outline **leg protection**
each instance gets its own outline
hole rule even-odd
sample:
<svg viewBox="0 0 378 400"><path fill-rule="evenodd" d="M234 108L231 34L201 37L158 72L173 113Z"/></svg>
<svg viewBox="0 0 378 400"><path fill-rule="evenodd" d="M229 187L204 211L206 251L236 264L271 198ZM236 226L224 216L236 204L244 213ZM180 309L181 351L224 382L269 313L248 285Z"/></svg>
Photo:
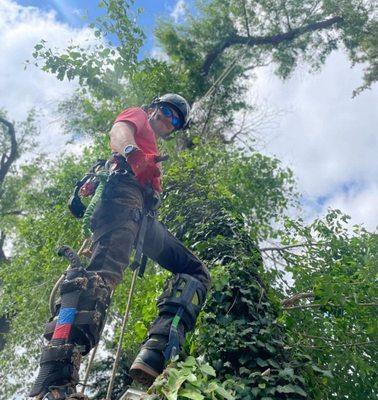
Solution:
<svg viewBox="0 0 378 400"><path fill-rule="evenodd" d="M111 288L97 273L83 270L86 280L86 284L81 291L77 303L75 316L72 326L72 332L70 336L70 342L83 346L83 355L87 354L99 341L102 328L104 323L106 312L110 302ZM44 336L47 340L52 340L57 323L59 314L66 296L70 297L76 285L75 281L79 276L72 274L70 281L65 280L61 287L61 299L56 306L56 316L51 319L46 325Z"/></svg>
<svg viewBox="0 0 378 400"><path fill-rule="evenodd" d="M187 274L177 274L175 277L168 281L164 291L158 301L159 315L155 321L149 333L149 338L143 345L139 353L130 369L130 375L139 382L146 385L151 385L156 377L161 373L164 368L166 362L178 354L184 341L186 332L193 329L198 315L204 303L207 290L205 286L197 279Z"/></svg>
<svg viewBox="0 0 378 400"><path fill-rule="evenodd" d="M55 387L57 385L66 385L66 393L73 393L76 385L79 381L79 370L81 358L80 348L73 345L48 345L43 349L40 361L40 371L32 389L29 394L30 397L38 396L43 396L48 393L51 387Z"/></svg>
<svg viewBox="0 0 378 400"><path fill-rule="evenodd" d="M193 329L199 313L204 303L207 290L204 284L197 279L190 275L181 273L174 276L172 279L168 280L163 293L159 298L157 303L159 310L159 315L153 324L149 332L149 339L142 347L159 350L166 350L167 343L173 338L178 346L176 349L178 351L185 338L185 333ZM167 337L163 345L160 340L155 340L155 337Z"/></svg>
<svg viewBox="0 0 378 400"><path fill-rule="evenodd" d="M170 280L167 283L164 291L158 300L157 305L159 309L159 315L175 315L179 312L182 313L180 317L185 326L186 330L191 331L194 327L195 323L199 313L204 303L207 290L204 284L191 275L181 273L176 275Z"/></svg>
<svg viewBox="0 0 378 400"><path fill-rule="evenodd" d="M80 365L81 355L87 354L90 350L99 340L106 310L110 300L110 289L98 274L79 267L69 269L60 287L60 301L56 307L57 315L46 325L45 336L50 342L43 350L40 362L40 371L35 383L29 395L32 396L43 395L48 392L51 386L69 385L73 388L66 393L74 392L74 388L78 381L78 373Z"/></svg>
<svg viewBox="0 0 378 400"><path fill-rule="evenodd" d="M158 301L158 307L162 316L166 314L175 314L170 327L168 341L163 354L165 359L169 360L179 353L185 336L185 332L193 329L199 313L204 303L207 290L205 286L197 279L187 274L177 274L172 281L169 281L165 290ZM183 321L184 329L180 329L180 322Z"/></svg>

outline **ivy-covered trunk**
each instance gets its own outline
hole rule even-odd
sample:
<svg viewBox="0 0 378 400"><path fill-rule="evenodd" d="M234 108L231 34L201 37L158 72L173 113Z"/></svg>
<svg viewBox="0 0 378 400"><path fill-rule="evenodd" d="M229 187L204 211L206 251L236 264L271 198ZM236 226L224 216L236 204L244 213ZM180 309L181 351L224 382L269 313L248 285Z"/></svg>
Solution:
<svg viewBox="0 0 378 400"><path fill-rule="evenodd" d="M234 382L236 399L302 399L309 398L305 388L305 379L301 375L301 367L310 361L301 355L294 357L285 341L284 331L278 320L279 315L278 298L271 286L260 277L264 275L262 258L257 247L257 240L268 234L266 229L271 221L287 204L284 198L285 189L290 183L290 175L285 175L273 160L261 158L235 159L236 163L227 163L226 158L213 146L205 149L191 150L189 155L181 153L179 163L184 164L181 169L185 174L176 175L179 168L171 167L175 174L167 200L172 207L167 209L166 218L179 236L193 246L199 256L209 266L213 279L213 284L194 339L195 354L202 355L215 368L218 378L222 381L230 379ZM251 192L247 194L250 205L250 210L244 205L239 208L242 197L238 198L237 187L232 188L229 184L235 173L251 187ZM211 182L201 172L210 165L212 170ZM253 185L260 191L259 196L253 196ZM276 195L279 186L281 195ZM249 213L242 214L242 208Z"/></svg>

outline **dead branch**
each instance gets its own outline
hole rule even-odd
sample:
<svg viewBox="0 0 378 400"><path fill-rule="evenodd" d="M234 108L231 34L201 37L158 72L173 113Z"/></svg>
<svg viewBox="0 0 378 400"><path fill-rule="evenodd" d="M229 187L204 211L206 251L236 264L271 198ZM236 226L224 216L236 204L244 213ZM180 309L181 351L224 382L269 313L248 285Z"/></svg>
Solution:
<svg viewBox="0 0 378 400"><path fill-rule="evenodd" d="M270 45L275 47L284 42L289 42L302 35L309 32L312 32L329 28L335 24L341 23L345 20L340 16L336 16L329 19L322 21L308 24L299 28L295 28L285 32L271 36L254 36L256 37L241 36L236 34L229 37L214 47L213 50L208 53L203 64L202 69L203 75L207 76L213 63L219 55L223 53L223 51L230 47L237 45L244 45L249 47L253 47L259 45Z"/></svg>

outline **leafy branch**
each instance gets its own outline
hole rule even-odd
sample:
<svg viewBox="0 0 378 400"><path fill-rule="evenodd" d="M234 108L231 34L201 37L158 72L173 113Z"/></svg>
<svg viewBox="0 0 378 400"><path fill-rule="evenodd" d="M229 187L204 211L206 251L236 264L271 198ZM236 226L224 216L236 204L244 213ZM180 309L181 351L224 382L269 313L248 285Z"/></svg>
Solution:
<svg viewBox="0 0 378 400"><path fill-rule="evenodd" d="M231 36L219 43L206 55L205 60L202 66L202 73L206 76L209 72L211 67L217 58L228 48L237 45L244 45L248 47L252 47L260 45L269 45L275 47L284 42L289 42L306 33L327 29L338 23L341 23L345 20L339 16L333 17L323 21L311 23L304 26L288 30L287 32L282 32L278 34L269 36L241 36L236 34Z"/></svg>

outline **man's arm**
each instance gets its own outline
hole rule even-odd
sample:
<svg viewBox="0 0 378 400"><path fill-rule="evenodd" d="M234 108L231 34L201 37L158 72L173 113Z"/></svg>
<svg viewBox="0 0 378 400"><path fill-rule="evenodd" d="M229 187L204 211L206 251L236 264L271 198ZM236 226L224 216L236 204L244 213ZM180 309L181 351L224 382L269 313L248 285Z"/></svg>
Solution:
<svg viewBox="0 0 378 400"><path fill-rule="evenodd" d="M120 154L124 155L124 150L127 145L132 145L138 148L137 144L136 144L134 135L135 133L135 129L134 125L128 122L122 122L116 122L109 133L110 139L110 146L113 152L116 152Z"/></svg>

